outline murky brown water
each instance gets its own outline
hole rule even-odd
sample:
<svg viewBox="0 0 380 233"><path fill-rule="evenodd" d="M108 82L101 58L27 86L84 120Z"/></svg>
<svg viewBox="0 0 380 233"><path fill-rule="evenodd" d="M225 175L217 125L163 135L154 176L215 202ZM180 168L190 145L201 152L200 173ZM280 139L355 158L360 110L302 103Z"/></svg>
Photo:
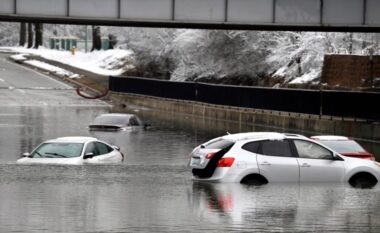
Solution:
<svg viewBox="0 0 380 233"><path fill-rule="evenodd" d="M217 122L210 120L139 110L133 111L154 126L148 131L102 132L88 132L87 125L95 116L111 110L103 106L87 108L83 107L16 107L8 106L1 109L0 118L0 232L203 232L348 232L380 232L380 188L365 190L355 189L342 184L306 184L268 185L257 188L243 186L239 184L201 184L193 182L187 165L189 152L197 145L213 137L223 134L227 131L233 132L259 130L270 130L287 131L260 126L245 126L230 122ZM57 137L75 135L92 135L118 145L127 156L125 163L120 165L108 165L84 166L16 165L15 161L21 153L32 150L35 146L44 140Z"/></svg>

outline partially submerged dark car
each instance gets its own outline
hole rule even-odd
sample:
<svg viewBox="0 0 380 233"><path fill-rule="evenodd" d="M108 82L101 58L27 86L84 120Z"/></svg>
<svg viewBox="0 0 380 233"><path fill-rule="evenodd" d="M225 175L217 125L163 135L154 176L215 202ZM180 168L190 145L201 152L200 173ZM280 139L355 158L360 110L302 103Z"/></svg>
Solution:
<svg viewBox="0 0 380 233"><path fill-rule="evenodd" d="M93 122L89 125L89 129L91 130L112 131L127 130L131 130L139 128L146 128L146 125L144 125L139 117L133 114L111 113L107 114L103 114L95 118Z"/></svg>

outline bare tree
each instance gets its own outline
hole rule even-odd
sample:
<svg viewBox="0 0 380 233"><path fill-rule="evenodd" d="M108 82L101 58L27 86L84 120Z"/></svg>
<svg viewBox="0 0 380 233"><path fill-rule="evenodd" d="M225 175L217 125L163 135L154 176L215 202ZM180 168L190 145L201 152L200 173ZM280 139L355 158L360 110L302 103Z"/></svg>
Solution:
<svg viewBox="0 0 380 233"><path fill-rule="evenodd" d="M33 46L33 25L32 23L28 23L28 43L27 48L32 48Z"/></svg>
<svg viewBox="0 0 380 233"><path fill-rule="evenodd" d="M101 45L101 34L100 27L98 26L92 26L93 43L93 45L91 51L98 50L100 50L102 46Z"/></svg>
<svg viewBox="0 0 380 233"><path fill-rule="evenodd" d="M19 44L20 46L24 46L26 42L26 24L27 23L23 22L20 25L20 37Z"/></svg>
<svg viewBox="0 0 380 233"><path fill-rule="evenodd" d="M43 45L43 24L41 23L35 23L35 32L36 36L35 37L35 41L34 48L37 49L38 49L38 47Z"/></svg>
<svg viewBox="0 0 380 233"><path fill-rule="evenodd" d="M114 34L110 34L108 35L109 41L109 49L114 49L118 41L116 36Z"/></svg>

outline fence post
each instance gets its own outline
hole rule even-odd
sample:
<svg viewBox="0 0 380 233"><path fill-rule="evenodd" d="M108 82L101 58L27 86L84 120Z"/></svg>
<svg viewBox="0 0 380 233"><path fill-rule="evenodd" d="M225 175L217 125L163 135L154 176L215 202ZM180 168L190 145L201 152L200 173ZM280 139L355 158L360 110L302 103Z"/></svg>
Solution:
<svg viewBox="0 0 380 233"><path fill-rule="evenodd" d="M198 101L198 84L199 83L195 82L195 100Z"/></svg>
<svg viewBox="0 0 380 233"><path fill-rule="evenodd" d="M109 85L108 89L111 91L115 91L113 89L113 76L109 76Z"/></svg>
<svg viewBox="0 0 380 233"><path fill-rule="evenodd" d="M322 89L319 90L320 96L320 100L319 115L319 119L321 119L323 114L323 93Z"/></svg>

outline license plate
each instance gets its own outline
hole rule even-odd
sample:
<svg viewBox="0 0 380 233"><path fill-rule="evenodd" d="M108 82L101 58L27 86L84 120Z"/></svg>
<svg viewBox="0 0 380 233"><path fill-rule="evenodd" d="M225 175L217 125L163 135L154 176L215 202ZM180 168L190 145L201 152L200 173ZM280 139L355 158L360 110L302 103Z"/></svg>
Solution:
<svg viewBox="0 0 380 233"><path fill-rule="evenodd" d="M200 160L201 162L200 158L192 158L191 161L190 165L193 166L199 166L200 164Z"/></svg>

